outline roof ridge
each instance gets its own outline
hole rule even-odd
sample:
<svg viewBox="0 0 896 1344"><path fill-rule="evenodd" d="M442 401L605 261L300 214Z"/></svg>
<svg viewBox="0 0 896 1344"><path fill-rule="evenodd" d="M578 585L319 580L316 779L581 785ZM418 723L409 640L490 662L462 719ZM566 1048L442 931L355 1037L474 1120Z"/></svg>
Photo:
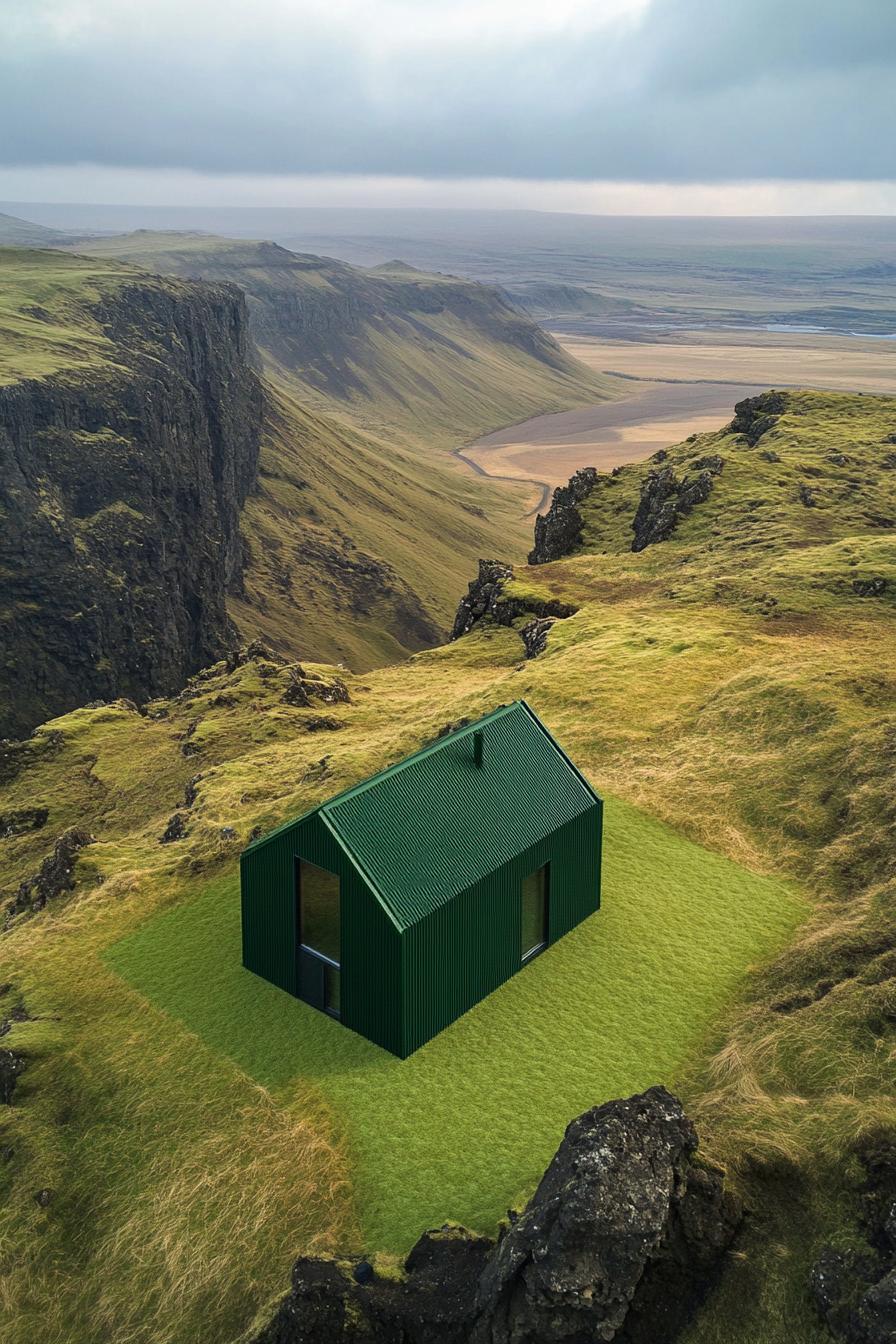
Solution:
<svg viewBox="0 0 896 1344"><path fill-rule="evenodd" d="M311 811L328 812L331 807L337 806L349 798L361 793L426 757L435 754L450 742L465 736L481 726L487 721L494 720L519 707L533 713L522 699L519 699L497 707L475 720L441 736L419 748L414 752L383 768L371 776L347 788L319 805Z"/></svg>
<svg viewBox="0 0 896 1344"><path fill-rule="evenodd" d="M330 808L338 804L399 771L403 768L435 752L449 742L457 739L474 730L487 721L495 719L518 707L522 707L538 722L537 717L523 699L517 699L488 711L477 719L422 746L412 753L393 763L306 810L295 817L289 819L249 844L242 850L243 854L262 846L296 824L316 814L327 814ZM345 837L341 837L346 845Z"/></svg>

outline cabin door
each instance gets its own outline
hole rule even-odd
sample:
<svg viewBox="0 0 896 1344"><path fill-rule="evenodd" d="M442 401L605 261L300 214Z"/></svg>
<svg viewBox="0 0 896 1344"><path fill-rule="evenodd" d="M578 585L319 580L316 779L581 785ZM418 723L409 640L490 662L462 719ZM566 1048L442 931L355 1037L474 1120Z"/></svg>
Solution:
<svg viewBox="0 0 896 1344"><path fill-rule="evenodd" d="M340 1017L341 925L340 876L303 859L296 859L296 890L299 939L298 954L299 995L303 1000L335 1017Z"/></svg>

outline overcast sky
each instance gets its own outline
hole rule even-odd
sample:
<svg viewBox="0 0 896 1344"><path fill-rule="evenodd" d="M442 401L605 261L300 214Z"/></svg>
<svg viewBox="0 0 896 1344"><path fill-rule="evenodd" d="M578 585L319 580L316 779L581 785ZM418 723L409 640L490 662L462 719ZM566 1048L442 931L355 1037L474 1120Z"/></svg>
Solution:
<svg viewBox="0 0 896 1344"><path fill-rule="evenodd" d="M559 209L840 210L892 211L896 202L893 130L896 101L896 0L254 0L0 0L0 198L294 204L507 204Z"/></svg>

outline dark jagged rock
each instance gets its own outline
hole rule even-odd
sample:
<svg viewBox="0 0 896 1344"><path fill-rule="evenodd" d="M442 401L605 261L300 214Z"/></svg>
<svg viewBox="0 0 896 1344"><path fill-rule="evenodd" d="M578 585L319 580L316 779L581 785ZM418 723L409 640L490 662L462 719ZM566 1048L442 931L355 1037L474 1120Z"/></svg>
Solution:
<svg viewBox="0 0 896 1344"><path fill-rule="evenodd" d="M295 1264L291 1291L252 1344L338 1344L349 1341L391 1344L580 1344L593 1340L661 1344L674 1339L704 1294L736 1230L740 1208L724 1190L720 1176L691 1164L697 1138L678 1101L660 1087L641 1095L595 1108L573 1122L530 1203L510 1224L497 1245L460 1227L447 1226L420 1237L398 1278L358 1271L367 1261L304 1257Z"/></svg>
<svg viewBox="0 0 896 1344"><path fill-rule="evenodd" d="M306 732L333 731L337 731L342 729L346 726L345 721L325 716L315 716L304 720L302 726Z"/></svg>
<svg viewBox="0 0 896 1344"><path fill-rule="evenodd" d="M283 703L295 707L304 708L310 706L311 700L303 679L297 675L293 675L282 697Z"/></svg>
<svg viewBox="0 0 896 1344"><path fill-rule="evenodd" d="M507 596L504 589L505 582L513 578L513 568L500 562L480 559L478 577L470 583L468 594L460 601L451 636L454 641L470 631L480 621L488 617L500 625L511 626L522 616L564 618L574 615L578 608L555 599L527 596L523 598Z"/></svg>
<svg viewBox="0 0 896 1344"><path fill-rule="evenodd" d="M857 579L852 581L852 589L859 596L879 596L887 589L888 585L887 579L882 576L876 576L866 579Z"/></svg>
<svg viewBox="0 0 896 1344"><path fill-rule="evenodd" d="M27 741L18 741L6 739L0 740L0 784L10 783L26 768L41 757L54 755L64 742L63 734L57 729L35 731Z"/></svg>
<svg viewBox="0 0 896 1344"><path fill-rule="evenodd" d="M262 417L262 387L248 362L246 302L236 288L148 277L119 285L104 294L92 311L113 351L110 363L0 387L0 509L6 521L0 537L5 600L0 665L0 732L23 735L37 723L89 702L126 696L137 702L176 691L191 673L220 657L234 637L224 601L240 567L239 513L255 478Z"/></svg>
<svg viewBox="0 0 896 1344"><path fill-rule="evenodd" d="M525 648L527 660L533 658L545 650L548 633L555 623L555 618L539 618L535 617L520 629L520 634Z"/></svg>
<svg viewBox="0 0 896 1344"><path fill-rule="evenodd" d="M728 428L728 432L743 434L750 446L755 446L763 435L775 426L780 415L786 410L788 402L787 393L772 390L743 400L735 404L735 416Z"/></svg>
<svg viewBox="0 0 896 1344"><path fill-rule="evenodd" d="M596 468L588 467L579 470L571 477L567 485L558 487L554 490L550 507L547 514L538 514L535 525L535 544L527 559L531 565L547 563L572 553L580 542L583 528L583 518L578 506L595 490L599 477Z"/></svg>
<svg viewBox="0 0 896 1344"><path fill-rule="evenodd" d="M766 461L773 463L779 463L781 459L778 453L777 454L774 450L766 449L760 452L759 456Z"/></svg>
<svg viewBox="0 0 896 1344"><path fill-rule="evenodd" d="M816 507L818 502L815 493L810 486L804 483L800 483L798 487L798 496L801 503L806 507Z"/></svg>
<svg viewBox="0 0 896 1344"><path fill-rule="evenodd" d="M246 646L229 651L225 660L226 672L231 673L250 662L269 662L281 665L286 661L272 652L265 646L261 640L255 639ZM205 675L210 676L215 674L215 668L205 669Z"/></svg>
<svg viewBox="0 0 896 1344"><path fill-rule="evenodd" d="M672 467L664 466L660 470L649 472L642 485L639 504L632 525L635 532L635 538L632 544L632 551L641 551L649 544L667 539L673 531L677 523L676 503L679 484Z"/></svg>
<svg viewBox="0 0 896 1344"><path fill-rule="evenodd" d="M94 842L94 837L83 828L73 827L65 831L56 841L52 853L45 859L36 873L22 882L8 908L8 916L13 917L25 911L36 911L45 907L48 902L74 887L73 873L76 858L81 849Z"/></svg>
<svg viewBox="0 0 896 1344"><path fill-rule="evenodd" d="M19 1053L7 1047L1 1047L0 1052L0 1104L11 1105L19 1076L26 1070L26 1059ZM8 1034L14 1023L30 1020L30 1015L23 1003L19 1003L12 1011L9 1016L0 1021L0 1039Z"/></svg>
<svg viewBox="0 0 896 1344"><path fill-rule="evenodd" d="M468 593L459 604L450 638L454 641L467 633L480 620L486 616L494 616L497 605L501 598L504 582L513 577L513 568L499 561L480 559L477 578L470 583Z"/></svg>
<svg viewBox="0 0 896 1344"><path fill-rule="evenodd" d="M10 1049L0 1047L0 1104L11 1105L19 1075L24 1071L25 1061L20 1055Z"/></svg>
<svg viewBox="0 0 896 1344"><path fill-rule="evenodd" d="M890 1133L867 1136L857 1144L857 1155L864 1170L864 1178L860 1193L859 1223L867 1242L867 1250L825 1248L814 1265L810 1277L810 1290L817 1309L835 1339L845 1344L892 1344L896 1338L896 1141Z"/></svg>
<svg viewBox="0 0 896 1344"><path fill-rule="evenodd" d="M183 812L175 812L170 818L160 838L159 843L166 844L182 840L187 834L186 817Z"/></svg>
<svg viewBox="0 0 896 1344"><path fill-rule="evenodd" d="M696 1132L676 1099L660 1087L639 1096L594 1108L573 1122L529 1205L502 1239L481 1280L477 1296L478 1326L472 1337L476 1344L538 1344L541 1340L568 1341L623 1339L654 1344L674 1338L700 1299L715 1266L733 1238L741 1213L717 1174L693 1168L690 1160L697 1147Z"/></svg>
<svg viewBox="0 0 896 1344"><path fill-rule="evenodd" d="M650 471L642 484L640 500L632 525L635 535L632 545L632 552L640 552L648 546L668 539L676 528L681 518L687 516L695 506L708 500L716 478L724 468L724 460L716 454L696 460L692 471L679 480L671 466L665 465L658 471Z"/></svg>
<svg viewBox="0 0 896 1344"><path fill-rule="evenodd" d="M327 704L350 703L350 695L347 687L341 678L335 677L328 679L308 674L302 667L297 665L289 670L289 682L282 698L283 703L296 707L310 707L313 697Z"/></svg>
<svg viewBox="0 0 896 1344"><path fill-rule="evenodd" d="M46 806L13 810L5 813L0 813L0 839L9 838L42 828L46 823L49 814Z"/></svg>

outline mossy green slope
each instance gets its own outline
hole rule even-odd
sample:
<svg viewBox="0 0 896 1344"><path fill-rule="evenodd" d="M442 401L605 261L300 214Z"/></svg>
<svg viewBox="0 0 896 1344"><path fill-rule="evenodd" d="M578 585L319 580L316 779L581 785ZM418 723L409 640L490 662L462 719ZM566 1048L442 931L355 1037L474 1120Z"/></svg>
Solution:
<svg viewBox="0 0 896 1344"><path fill-rule="evenodd" d="M115 349L103 332L92 307L109 288L124 282L133 274L130 268L110 261L69 256L63 253L0 246L0 383L14 383L22 379L43 377L65 370L84 371L110 362Z"/></svg>
<svg viewBox="0 0 896 1344"><path fill-rule="evenodd" d="M540 1162L565 1114L553 1113L553 1087L575 1108L614 1090L660 1081L678 1087L698 1120L708 1156L724 1164L752 1208L744 1241L692 1331L692 1344L808 1344L823 1338L806 1295L806 1272L823 1239L848 1237L854 1140L893 1127L893 745L896 735L892 584L863 586L888 574L896 407L889 399L792 394L758 441L728 431L671 449L667 461L680 477L708 453L726 459L712 492L665 541L633 554L631 521L649 465L625 468L585 504L586 544L578 555L518 572L507 592L533 609L550 596L579 608L550 631L545 652L527 662L516 629L487 621L458 642L349 680L352 704L296 710L282 701L290 670L260 656L230 671L223 665L144 717L123 705L79 711L46 727L7 763L1 810L48 807L47 827L4 840L7 886L32 870L65 825L86 825L98 839L81 854L74 897L12 926L3 939L1 973L39 1021L27 1068L3 1126L15 1157L2 1171L9 1188L3 1236L8 1314L16 1344L39 1312L47 1338L188 1340L213 1314L219 1336L238 1330L251 1299L285 1285L289 1258L316 1233L322 1243L361 1246L361 1228L380 1236L410 1233L415 1207L429 1220L431 1192L470 1191L461 1216L486 1218L535 1179L535 1154L495 1123L496 1108L524 1107L502 1044L529 1024L522 1066L546 1119L535 1145ZM450 721L523 695L594 781L614 797L605 908L593 921L420 1053L417 1099L445 1117L444 1079L454 1079L471 1181L459 1181L451 1147L421 1181L377 1200L366 1173L388 1159L399 1096L383 1070L374 1104L354 1038L262 985L244 991L223 950L235 940L232 899L235 854L255 826L269 827L412 750ZM301 1132L309 1156L287 1174L252 1131L260 1099ZM211 1102L219 1148L258 1155L248 1198L238 1198L233 1164L198 1141L201 1107L224 1086L233 1108ZM205 1164L210 1236L195 1203L169 1199L178 1154L187 1172ZM329 1032L336 1052L329 1072L312 1059L302 1085L294 1079L300 1051ZM138 1116L157 1122L168 1163L140 1162ZM597 975L592 1001L610 1027L605 1039L582 1013L575 978ZM768 960L800 915L789 881L809 891L814 908L782 956ZM160 845L168 815L181 803L186 838ZM799 492L807 479L835 493L824 513ZM430 1139L425 1125L402 1137L415 1163ZM253 1005L265 1000L272 1035L249 1030ZM485 1090L487 1022L496 1055L494 1095ZM187 1248L208 1270L195 1290L185 1270ZM127 1251L143 1239L152 1271L144 1274ZM60 1199L41 1210L32 1195L47 1184ZM457 1071L464 1056L483 1108ZM182 806L183 788L198 773L193 805ZM543 1014L558 999L555 1037ZM214 1281L228 1292L210 1308Z"/></svg>
<svg viewBox="0 0 896 1344"><path fill-rule="evenodd" d="M246 560L242 593L231 596L230 611L245 640L260 634L275 651L288 656L345 663L356 671L378 666L440 641L450 624L457 592L462 588L473 557L507 543L517 555L526 548L518 496L461 470L440 455L424 456L400 441L386 446L346 422L311 410L284 386L269 385L265 432L262 440L257 487L245 504L242 526Z"/></svg>

